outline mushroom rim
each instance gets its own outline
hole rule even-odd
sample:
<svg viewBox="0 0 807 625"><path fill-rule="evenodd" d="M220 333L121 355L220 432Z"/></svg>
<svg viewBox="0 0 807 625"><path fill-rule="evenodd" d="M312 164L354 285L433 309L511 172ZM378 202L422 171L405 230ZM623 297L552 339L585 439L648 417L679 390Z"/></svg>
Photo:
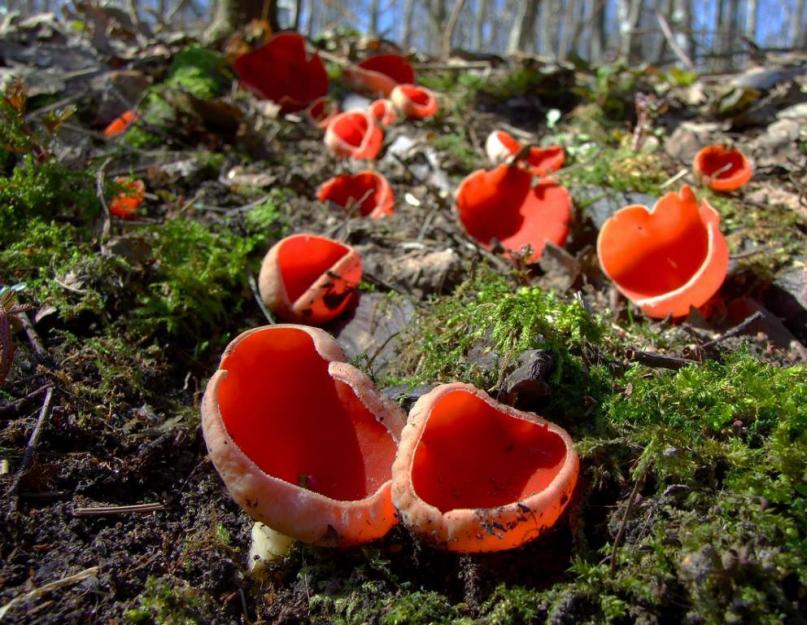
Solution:
<svg viewBox="0 0 807 625"><path fill-rule="evenodd" d="M374 129L382 130L370 112L359 110L352 111L344 111L333 116L326 129L325 143L333 143L338 148L350 153L351 157L354 153L363 154L367 149L373 139ZM368 125L363 134L361 143L357 146L354 146L343 139L334 129L336 122L342 117L352 116L350 115L362 115L367 121Z"/></svg>

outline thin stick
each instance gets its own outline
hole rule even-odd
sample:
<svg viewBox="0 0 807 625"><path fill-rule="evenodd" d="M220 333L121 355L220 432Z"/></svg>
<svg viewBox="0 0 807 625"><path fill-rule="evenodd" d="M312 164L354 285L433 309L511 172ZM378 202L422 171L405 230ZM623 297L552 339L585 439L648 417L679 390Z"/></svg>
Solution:
<svg viewBox="0 0 807 625"><path fill-rule="evenodd" d="M7 493L11 500L10 510L15 512L17 505L17 498L14 496L18 489L23 476L26 474L32 463L35 451L43 431L50 412L52 399L54 390L54 386L47 386L46 394L35 425L22 456L22 460L17 472Z"/></svg>
<svg viewBox="0 0 807 625"><path fill-rule="evenodd" d="M99 244L103 244L109 233L111 225L110 210L105 198L104 180L104 170L110 162L112 158L107 158L101 165L98 170L96 176L96 193L102 207L102 211L97 230L99 238Z"/></svg>
<svg viewBox="0 0 807 625"><path fill-rule="evenodd" d="M631 349L627 349L625 353L628 360L640 363L651 367L677 370L694 363L695 361L673 356L665 355L657 353Z"/></svg>
<svg viewBox="0 0 807 625"><path fill-rule="evenodd" d="M47 352L44 347L38 334L26 312L21 312L15 316L20 322L37 359L41 361L47 359Z"/></svg>
<svg viewBox="0 0 807 625"><path fill-rule="evenodd" d="M250 271L248 274L248 281L254 297L255 301L269 324L274 326L275 322L273 316L264 303L260 295L256 279Z"/></svg>
<svg viewBox="0 0 807 625"><path fill-rule="evenodd" d="M679 180L686 176L689 170L687 168L683 168L677 173L672 177L667 180L660 185L659 188L665 188L675 183Z"/></svg>
<svg viewBox="0 0 807 625"><path fill-rule="evenodd" d="M647 471L645 470L637 479L631 492L629 498L617 535L615 538L611 554L610 571L612 576L616 573L617 553L625 534L628 519L645 478Z"/></svg>
<svg viewBox="0 0 807 625"><path fill-rule="evenodd" d="M0 417L11 417L17 415L23 408L44 391L50 387L46 385L39 388L18 399L3 406L0 406Z"/></svg>
<svg viewBox="0 0 807 625"><path fill-rule="evenodd" d="M689 70L695 70L695 66L692 60L678 44L666 18L660 11L656 11L656 17L662 32L668 44L673 52Z"/></svg>
<svg viewBox="0 0 807 625"><path fill-rule="evenodd" d="M0 621L4 618L8 611L18 604L59 589L82 581L91 577L95 577L101 568L98 566L94 566L76 574L53 581L22 595L16 597L0 608Z"/></svg>
<svg viewBox="0 0 807 625"><path fill-rule="evenodd" d="M147 513L161 511L165 509L165 504L158 502L148 503L119 506L76 507L73 511L73 517L89 517L136 513Z"/></svg>
<svg viewBox="0 0 807 625"><path fill-rule="evenodd" d="M733 337L742 333L751 325L755 322L762 319L764 316L761 311L756 311L740 323L716 338L700 345L701 349L705 349L716 345L726 339Z"/></svg>

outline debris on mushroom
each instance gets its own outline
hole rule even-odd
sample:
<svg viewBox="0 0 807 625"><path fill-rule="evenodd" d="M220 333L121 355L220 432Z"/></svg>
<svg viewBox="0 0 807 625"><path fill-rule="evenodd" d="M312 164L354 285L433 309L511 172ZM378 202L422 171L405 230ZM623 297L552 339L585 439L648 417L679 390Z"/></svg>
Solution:
<svg viewBox="0 0 807 625"><path fill-rule="evenodd" d="M598 237L597 251L600 264L604 272L614 283L620 292L642 309L644 313L653 318L678 317L687 315L692 307L698 308L706 303L719 289L727 274L729 255L727 243L721 231L719 213L705 200L699 201L691 189L685 184L678 193L670 192L663 196L651 210L637 204L620 209L604 223Z"/></svg>
<svg viewBox="0 0 807 625"><path fill-rule="evenodd" d="M366 375L346 362L339 344L324 331L307 326L277 325L255 328L240 335L225 349L219 368L207 384L201 407L203 435L212 461L233 498L253 518L285 536L311 544L342 547L364 543L384 536L397 521L390 494L392 467L404 416L399 406L379 393Z"/></svg>
<svg viewBox="0 0 807 625"><path fill-rule="evenodd" d="M317 192L317 198L322 202L330 201L344 208L350 213L357 213L362 216L377 219L394 213L394 197L391 186L385 177L377 172L366 170L354 175L341 175L330 179L321 185Z"/></svg>
<svg viewBox="0 0 807 625"><path fill-rule="evenodd" d="M234 64L235 71L241 83L259 96L277 103L283 113L299 111L304 109L318 98L326 95L328 87L328 76L324 65L318 54L307 54L305 37L293 32L284 32L275 35L264 45L237 58Z"/></svg>
<svg viewBox="0 0 807 625"><path fill-rule="evenodd" d="M403 56L396 54L382 54L370 57L361 61L355 65L344 70L343 76L348 85L355 90L374 97L388 97L392 91L397 85L415 83L415 72L408 60Z"/></svg>
<svg viewBox="0 0 807 625"><path fill-rule="evenodd" d="M438 103L434 94L428 89L411 84L403 84L395 87L391 92L390 99L398 111L406 117L410 119L423 119L431 117L437 113L438 107Z"/></svg>
<svg viewBox="0 0 807 625"><path fill-rule="evenodd" d="M104 130L103 133L106 138L113 138L126 132L131 125L139 119L139 113L134 110L128 110L108 124Z"/></svg>
<svg viewBox="0 0 807 625"><path fill-rule="evenodd" d="M544 147L530 147L523 160L523 164L536 176L545 176L560 169L564 164L565 154L563 147L556 145ZM491 132L486 141L485 148L488 158L495 164L504 163L521 152L524 146L507 132L499 130Z"/></svg>
<svg viewBox="0 0 807 625"><path fill-rule="evenodd" d="M570 500L579 473L579 461L572 440L562 428L537 416L494 401L483 391L467 384L453 383L438 386L415 403L403 432L392 472L392 498L404 525L423 540L439 547L458 552L484 552L516 548L537 537L554 525Z"/></svg>
<svg viewBox="0 0 807 625"><path fill-rule="evenodd" d="M320 129L326 129L331 120L339 113L339 107L337 103L326 95L313 101L306 109L306 115L310 122Z"/></svg>
<svg viewBox="0 0 807 625"><path fill-rule="evenodd" d="M501 246L509 258L515 253L523 253L528 246L527 262L538 262L547 242L562 246L567 239L572 213L571 199L567 189L550 179L542 179L533 187L531 174L521 168L501 165L492 170L477 170L464 179L456 193L455 206L459 219L467 234L487 250Z"/></svg>
<svg viewBox="0 0 807 625"><path fill-rule="evenodd" d="M348 307L361 280L362 268L360 257L352 247L326 237L305 233L301 233L284 238L272 247L264 258L259 275L259 291L262 299L268 309L284 320L316 325L324 324L336 318Z"/></svg>
<svg viewBox="0 0 807 625"><path fill-rule="evenodd" d="M123 177L117 177L113 180L117 185L123 188L123 191L113 197L109 204L109 210L110 214L116 217L124 219L132 217L142 203L145 197L145 186L142 180Z"/></svg>
<svg viewBox="0 0 807 625"><path fill-rule="evenodd" d="M326 130L324 140L326 146L338 156L370 160L375 159L381 149L383 141L383 133L381 129L376 123L374 117L365 111L349 111L337 115L332 118Z"/></svg>
<svg viewBox="0 0 807 625"><path fill-rule="evenodd" d="M712 144L701 149L695 156L693 162L693 171L698 182L717 192L725 192L737 190L745 185L751 180L753 173L753 167L750 161L739 149L722 144Z"/></svg>
<svg viewBox="0 0 807 625"><path fill-rule="evenodd" d="M385 127L394 124L397 120L397 115L391 100L387 99L377 99L369 105L369 112L380 126Z"/></svg>

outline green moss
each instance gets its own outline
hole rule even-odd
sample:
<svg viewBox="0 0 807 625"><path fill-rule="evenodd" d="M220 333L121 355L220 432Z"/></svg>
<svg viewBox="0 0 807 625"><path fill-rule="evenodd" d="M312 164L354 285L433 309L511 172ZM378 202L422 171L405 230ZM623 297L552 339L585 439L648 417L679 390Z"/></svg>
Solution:
<svg viewBox="0 0 807 625"><path fill-rule="evenodd" d="M451 162L449 164L455 168L467 173L483 166L483 160L469 142L459 134L444 134L435 139L433 144L436 149L446 154Z"/></svg>
<svg viewBox="0 0 807 625"><path fill-rule="evenodd" d="M615 148L604 147L595 155L587 160L585 165L571 170L567 173L562 171L558 175L565 184L570 185L578 184L605 187L624 192L639 192L659 196L664 192L659 186L669 178L663 167L662 159L657 155L635 152L625 145L623 140L623 145Z"/></svg>
<svg viewBox="0 0 807 625"><path fill-rule="evenodd" d="M284 207L288 202L289 194L281 189L274 189L263 202L252 208L244 215L245 229L249 235L254 236L257 240L274 239L280 238L285 235L287 229L284 216Z"/></svg>
<svg viewBox="0 0 807 625"><path fill-rule="evenodd" d="M149 577L144 591L137 599L139 606L125 611L124 616L128 622L137 624L144 623L154 623L158 625L193 625L212 622L214 611L211 598L192 588L184 581L170 577L157 578Z"/></svg>

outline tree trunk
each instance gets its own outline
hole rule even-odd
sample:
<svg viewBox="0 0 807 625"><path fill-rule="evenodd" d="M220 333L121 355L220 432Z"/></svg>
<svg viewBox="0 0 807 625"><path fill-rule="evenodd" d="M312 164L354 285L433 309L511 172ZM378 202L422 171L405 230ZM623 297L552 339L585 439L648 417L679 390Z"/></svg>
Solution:
<svg viewBox="0 0 807 625"><path fill-rule="evenodd" d="M402 44L405 50L411 49L412 44L412 32L415 4L415 0L405 0L404 9L403 23Z"/></svg>
<svg viewBox="0 0 807 625"><path fill-rule="evenodd" d="M605 45L606 37L606 17L605 13L607 0L592 0L592 15L590 23L591 26L589 60L592 63L599 63L603 60L606 49Z"/></svg>
<svg viewBox="0 0 807 625"><path fill-rule="evenodd" d="M268 5L264 8L264 0L217 0L213 20L204 35L205 41L211 43L218 41L230 35L238 28L246 24L253 19L260 19L266 17L273 31L279 30L277 18L277 0L269 0ZM264 10L269 14L264 15Z"/></svg>
<svg viewBox="0 0 807 625"><path fill-rule="evenodd" d="M756 42L756 37L758 18L758 0L748 0L746 11L746 19L745 36L752 41Z"/></svg>
<svg viewBox="0 0 807 625"><path fill-rule="evenodd" d="M693 55L695 50L693 38L692 17L692 11L691 0L673 0L673 7L671 15L671 23L674 34L675 41L683 53L696 64L696 60Z"/></svg>
<svg viewBox="0 0 807 625"><path fill-rule="evenodd" d="M430 35L429 40L430 52L439 54L441 46L443 30L446 19L446 13L445 0L429 0L429 17Z"/></svg>
<svg viewBox="0 0 807 625"><path fill-rule="evenodd" d="M455 3L449 16L442 41L442 58L446 61L450 56L453 36L459 22L460 17L464 7L466 0L455 0Z"/></svg>
<svg viewBox="0 0 807 625"><path fill-rule="evenodd" d="M369 35L373 37L378 37L378 27L380 8L380 0L371 0L370 7L370 16Z"/></svg>
<svg viewBox="0 0 807 625"><path fill-rule="evenodd" d="M512 54L519 52L525 52L531 46L535 33L535 26L540 0L524 0L519 5L508 39L507 53Z"/></svg>
<svg viewBox="0 0 807 625"><path fill-rule="evenodd" d="M474 49L478 51L482 50L484 45L484 26L487 19L489 4L489 0L478 0L473 45Z"/></svg>
<svg viewBox="0 0 807 625"><path fill-rule="evenodd" d="M805 40L805 36L803 32L803 27L805 4L805 0L797 0L793 15L791 21L791 28L790 39L791 45L795 48L801 47L801 46Z"/></svg>
<svg viewBox="0 0 807 625"><path fill-rule="evenodd" d="M577 11L577 4L576 0L567 0L564 4L565 8L560 26L561 30L559 34L558 57L561 60L566 58L569 54L570 49L573 45L575 16Z"/></svg>
<svg viewBox="0 0 807 625"><path fill-rule="evenodd" d="M619 58L628 63L633 62L633 54L635 37L634 36L641 13L642 5L642 0L618 0L618 19L620 34Z"/></svg>

